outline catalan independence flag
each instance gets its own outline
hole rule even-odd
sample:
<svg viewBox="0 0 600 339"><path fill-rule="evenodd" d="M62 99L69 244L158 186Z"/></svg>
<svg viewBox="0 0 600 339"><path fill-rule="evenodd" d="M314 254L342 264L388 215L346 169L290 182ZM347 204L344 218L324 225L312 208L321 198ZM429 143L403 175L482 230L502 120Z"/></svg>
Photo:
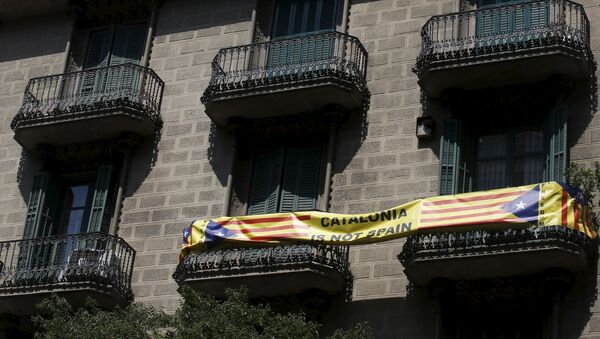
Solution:
<svg viewBox="0 0 600 339"><path fill-rule="evenodd" d="M532 189L526 188L495 190L450 196L445 196L426 199L422 202L421 216L419 220L420 229L427 229L445 227L464 226L480 224L501 223L519 223L528 222L534 224L538 224L538 216L540 185L535 185Z"/></svg>
<svg viewBox="0 0 600 339"><path fill-rule="evenodd" d="M446 196L439 196L416 200L387 210L362 214L338 214L315 211L308 211L233 217L221 217L209 220L197 220L184 230L182 256L194 249L204 249L216 246L223 242L258 242L265 243L300 242L320 242L336 244L358 244L379 242L407 236L421 232L443 232L461 229L561 226L579 231L594 239L597 235L591 221L591 212L580 190L563 183L547 182L538 184Z"/></svg>

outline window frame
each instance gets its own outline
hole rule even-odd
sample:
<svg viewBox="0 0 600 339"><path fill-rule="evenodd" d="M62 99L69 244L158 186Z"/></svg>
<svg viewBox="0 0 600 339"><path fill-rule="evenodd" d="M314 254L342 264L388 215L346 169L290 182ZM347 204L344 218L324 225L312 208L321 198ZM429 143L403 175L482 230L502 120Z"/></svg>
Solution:
<svg viewBox="0 0 600 339"><path fill-rule="evenodd" d="M318 145L282 145L278 147L272 147L259 149L253 152L250 159L250 170L248 171L246 197L243 212L244 215L256 215L262 213L249 213L251 207L252 185L255 179L255 162L258 154L265 153L282 152L280 167L279 171L280 173L277 188L277 194L276 211L271 213L282 213L291 211L282 211L282 198L284 190L284 183L286 171L287 158L290 149L319 150L316 178L318 178L315 190L314 208L308 210L320 210L324 186L324 179L326 168L325 164L326 148L322 143Z"/></svg>

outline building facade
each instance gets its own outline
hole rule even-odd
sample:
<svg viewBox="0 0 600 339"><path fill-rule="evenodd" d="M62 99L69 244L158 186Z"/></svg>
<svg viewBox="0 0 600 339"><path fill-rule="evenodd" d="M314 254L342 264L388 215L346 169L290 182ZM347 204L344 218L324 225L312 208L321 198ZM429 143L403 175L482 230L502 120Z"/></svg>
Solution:
<svg viewBox="0 0 600 339"><path fill-rule="evenodd" d="M6 333L19 330L19 316L31 314L40 298L56 291L76 304L90 295L106 308L136 300L171 312L180 304L179 286L186 285L220 296L226 286L249 285L251 296L285 309L302 310L329 330L368 320L377 338L600 338L600 316L597 306L597 243L565 228L452 231L368 245L341 246L299 245L226 249L196 254L179 264L182 230L196 219L302 210L317 210L352 214L383 210L419 198L560 180L569 161L588 167L600 159L600 120L595 115L597 107L596 57L600 42L600 3L596 0L440 0L254 0L196 1L180 0L123 2L9 0L0 6L0 307Z"/></svg>

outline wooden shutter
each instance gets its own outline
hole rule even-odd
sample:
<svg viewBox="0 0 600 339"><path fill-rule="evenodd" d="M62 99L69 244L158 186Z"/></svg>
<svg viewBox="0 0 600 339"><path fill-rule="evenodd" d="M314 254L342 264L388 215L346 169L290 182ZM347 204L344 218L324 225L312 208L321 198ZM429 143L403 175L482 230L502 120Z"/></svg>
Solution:
<svg viewBox="0 0 600 339"><path fill-rule="evenodd" d="M473 173L475 144L474 139L469 130L465 125L466 124L459 123L458 146L458 168L456 182L457 180L456 193L460 193L471 192L473 188Z"/></svg>
<svg viewBox="0 0 600 339"><path fill-rule="evenodd" d="M545 123L546 158L543 177L545 181L564 181L564 173L567 161L567 118L568 118L566 106L560 106L551 111L546 118Z"/></svg>
<svg viewBox="0 0 600 339"><path fill-rule="evenodd" d="M134 25L118 25L116 29L114 41L112 46L109 65L114 66L121 65L127 63L139 64L143 53L146 33L146 24L136 24ZM128 95L136 89L139 76L137 68L127 67L114 67L109 70L107 88L111 91L119 90L118 96Z"/></svg>
<svg viewBox="0 0 600 339"><path fill-rule="evenodd" d="M110 65L118 65L126 63L130 63L139 64L143 53L147 28L146 24L136 24L134 25L120 25L116 27L115 37L111 52Z"/></svg>
<svg viewBox="0 0 600 339"><path fill-rule="evenodd" d="M106 29L90 32L84 64L84 69L102 67L108 66L109 60L109 56L113 33L112 29Z"/></svg>
<svg viewBox="0 0 600 339"><path fill-rule="evenodd" d="M282 184L281 200L279 210L281 212L287 212L313 210L316 208L319 189L321 158L321 152L319 148L290 148L286 153Z"/></svg>
<svg viewBox="0 0 600 339"><path fill-rule="evenodd" d="M106 221L105 212L108 210L107 203L109 193L112 174L113 169L111 165L104 165L98 170L91 207L89 220L87 228L87 232L98 232L102 231L103 221Z"/></svg>
<svg viewBox="0 0 600 339"><path fill-rule="evenodd" d="M444 195L462 193L471 191L473 186L472 172L474 143L473 139L461 121L454 119L450 119L444 123L443 134L441 139L440 154L440 167L439 194Z"/></svg>
<svg viewBox="0 0 600 339"><path fill-rule="evenodd" d="M99 68L108 66L113 33L113 29L102 29L104 30L92 31L89 36L86 54L83 68L88 69ZM106 70L99 70L97 71L90 71L85 73L79 87L82 94L89 95L103 92L106 79Z"/></svg>
<svg viewBox="0 0 600 339"><path fill-rule="evenodd" d="M318 31L334 31L336 26L337 15L338 9L338 0L321 0L322 3L320 15L318 17Z"/></svg>
<svg viewBox="0 0 600 339"><path fill-rule="evenodd" d="M252 180L248 202L247 215L273 213L277 212L279 200L281 174L283 165L283 149L271 152L264 152L256 154L254 161Z"/></svg>
<svg viewBox="0 0 600 339"><path fill-rule="evenodd" d="M58 208L60 188L60 182L56 176L48 172L44 171L35 175L32 190L29 197L27 214L24 228L23 239L30 239L38 237L48 236L55 232L57 227L56 222L56 215Z"/></svg>

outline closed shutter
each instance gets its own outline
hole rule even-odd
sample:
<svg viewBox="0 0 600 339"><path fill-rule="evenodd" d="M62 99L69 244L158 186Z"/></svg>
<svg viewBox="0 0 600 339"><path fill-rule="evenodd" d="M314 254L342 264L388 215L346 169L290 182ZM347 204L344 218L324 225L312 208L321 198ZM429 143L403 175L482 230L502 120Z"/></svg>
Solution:
<svg viewBox="0 0 600 339"><path fill-rule="evenodd" d="M439 191L439 195L445 195L462 193L471 191L473 187L472 169L474 160L473 154L474 148L474 140L461 121L454 119L450 119L444 123L443 135L441 139L440 154L440 168Z"/></svg>
<svg viewBox="0 0 600 339"><path fill-rule="evenodd" d="M279 211L284 212L314 210L317 205L318 192L319 188L321 160L321 152L319 148L291 148L286 152L284 172L282 183L281 201Z"/></svg>
<svg viewBox="0 0 600 339"><path fill-rule="evenodd" d="M338 9L338 0L322 0L321 12L319 18L318 27L317 25L319 31L334 31L336 26L336 22Z"/></svg>
<svg viewBox="0 0 600 339"><path fill-rule="evenodd" d="M567 161L567 110L565 106L560 106L551 111L546 118L545 123L546 159L544 169L544 181L564 181L564 173Z"/></svg>
<svg viewBox="0 0 600 339"><path fill-rule="evenodd" d="M94 31L90 33L83 69L90 69L108 66L113 33L113 29L104 29L102 30ZM82 94L89 95L103 92L107 76L106 71L99 70L85 73L79 87Z"/></svg>
<svg viewBox="0 0 600 339"><path fill-rule="evenodd" d="M87 232L98 232L102 231L102 226L106 223L105 213L108 209L107 206L107 202L110 189L110 185L113 169L111 165L104 165L106 166L101 166L98 172L91 206L89 221L87 228Z"/></svg>
<svg viewBox="0 0 600 339"><path fill-rule="evenodd" d="M273 40L281 39L294 36L301 36L326 31L334 31L337 14L337 0L284 0L277 2L276 15L273 27ZM335 39L331 36L310 38L272 44L269 52L268 68L281 67L287 65L301 65L320 60L324 60L331 57ZM302 70L297 68L291 71L297 72ZM309 67L314 68L314 64Z"/></svg>
<svg viewBox="0 0 600 339"><path fill-rule="evenodd" d="M127 63L139 64L143 53L146 31L146 24L136 24L134 25L120 25L116 27L116 31L111 53L109 65L114 66L121 65ZM128 67L117 67L110 69L107 90L112 91L119 91L119 96L121 96L133 93L138 86L139 76L138 68Z"/></svg>
<svg viewBox="0 0 600 339"><path fill-rule="evenodd" d="M279 202L280 182L283 163L283 149L271 152L264 152L256 154L254 161L252 180L248 202L247 215L273 213L277 212Z"/></svg>

